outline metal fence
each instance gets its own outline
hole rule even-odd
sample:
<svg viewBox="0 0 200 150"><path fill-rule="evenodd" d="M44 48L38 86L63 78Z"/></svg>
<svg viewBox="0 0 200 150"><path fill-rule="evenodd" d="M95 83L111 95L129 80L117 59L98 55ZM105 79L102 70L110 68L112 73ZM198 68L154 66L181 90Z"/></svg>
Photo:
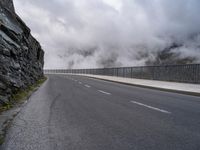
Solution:
<svg viewBox="0 0 200 150"><path fill-rule="evenodd" d="M187 65L172 65L152 66L130 67L110 68L87 69L58 69L44 70L44 73L48 74L51 73L58 73L83 74L102 75L113 76L130 78L147 79L153 80L168 81L180 82L191 83L200 83L200 64L189 64Z"/></svg>

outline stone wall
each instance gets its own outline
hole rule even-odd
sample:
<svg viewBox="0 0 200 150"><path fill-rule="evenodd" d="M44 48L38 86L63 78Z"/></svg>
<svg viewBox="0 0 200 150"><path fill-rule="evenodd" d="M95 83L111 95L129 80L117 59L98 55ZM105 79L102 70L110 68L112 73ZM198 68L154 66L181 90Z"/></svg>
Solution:
<svg viewBox="0 0 200 150"><path fill-rule="evenodd" d="M38 41L30 34L30 30L20 18L19 16L15 14L12 0L1 0L0 3L0 104L7 102L12 94L16 92L20 89L24 89L28 86L34 84L37 80L43 76L43 68L44 60L43 62L44 53Z"/></svg>

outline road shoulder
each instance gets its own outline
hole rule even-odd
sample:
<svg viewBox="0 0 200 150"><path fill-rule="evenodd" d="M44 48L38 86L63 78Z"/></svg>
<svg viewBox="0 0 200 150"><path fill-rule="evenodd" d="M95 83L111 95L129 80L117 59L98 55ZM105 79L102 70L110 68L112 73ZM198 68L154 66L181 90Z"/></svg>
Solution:
<svg viewBox="0 0 200 150"><path fill-rule="evenodd" d="M21 110L27 103L32 94L37 91L40 87L46 80L48 78L44 77L46 78L40 80L39 82L34 85L30 87L25 91L24 92L20 92L20 94L16 95L15 95L16 100L14 100L9 104L1 107L5 107L5 108L4 112L2 109L0 112L0 144L1 146L4 142L4 141L7 131L12 123L13 120L18 114Z"/></svg>

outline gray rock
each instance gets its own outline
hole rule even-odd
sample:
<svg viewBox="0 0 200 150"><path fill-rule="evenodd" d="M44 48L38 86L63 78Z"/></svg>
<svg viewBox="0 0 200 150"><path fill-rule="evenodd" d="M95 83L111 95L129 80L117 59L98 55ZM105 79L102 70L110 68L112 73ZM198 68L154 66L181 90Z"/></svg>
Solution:
<svg viewBox="0 0 200 150"><path fill-rule="evenodd" d="M0 83L0 89L5 90L7 89L6 85L1 82Z"/></svg>
<svg viewBox="0 0 200 150"><path fill-rule="evenodd" d="M0 104L6 104L8 101L8 97L6 96L1 96L0 94Z"/></svg>
<svg viewBox="0 0 200 150"><path fill-rule="evenodd" d="M13 4L12 0L0 0L0 99L1 103L8 101L8 99L12 94L21 89L23 89L30 85L35 83L37 80L43 76L44 52L41 47L38 41L30 34L30 30L17 14L15 13Z"/></svg>
<svg viewBox="0 0 200 150"><path fill-rule="evenodd" d="M10 50L8 50L8 49L4 47L2 49L0 46L0 54L7 56L11 57L10 56L10 53L11 55Z"/></svg>
<svg viewBox="0 0 200 150"><path fill-rule="evenodd" d="M0 2L3 7L13 12L14 12L14 8L13 1L11 0L1 0Z"/></svg>

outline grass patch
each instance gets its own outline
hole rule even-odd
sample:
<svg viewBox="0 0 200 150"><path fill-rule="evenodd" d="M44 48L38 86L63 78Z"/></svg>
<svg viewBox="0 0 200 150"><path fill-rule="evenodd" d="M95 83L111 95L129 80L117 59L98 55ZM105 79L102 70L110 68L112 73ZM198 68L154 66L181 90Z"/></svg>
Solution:
<svg viewBox="0 0 200 150"><path fill-rule="evenodd" d="M40 87L41 84L45 82L47 78L46 77L42 77L44 78L39 79L36 83L28 87L24 90L19 90L15 95L14 93L11 97L11 101L16 102L22 102L27 99L28 95L29 97L30 95L33 91L39 87Z"/></svg>
<svg viewBox="0 0 200 150"><path fill-rule="evenodd" d="M17 94L13 94L10 99L9 102L0 107L0 113L7 110L11 109L15 104L22 103L26 100L27 100L27 99L31 94L35 90L39 87L46 81L47 77L42 77L44 78L39 79L36 83L28 87L24 90L20 90L17 92L15 93Z"/></svg>
<svg viewBox="0 0 200 150"><path fill-rule="evenodd" d="M0 114L4 111L8 110L12 108L18 104L20 105L21 104L26 100L27 100L30 95L36 90L46 81L47 77L42 77L44 78L39 79L36 83L28 87L24 90L20 90L15 94L12 95L10 101L6 104L4 104L4 105L0 107ZM0 144L1 146L4 142L5 137L7 129L9 128L10 124L12 121L12 120L16 114L14 114L12 119L7 120L4 124L5 127L2 128L0 132Z"/></svg>
<svg viewBox="0 0 200 150"><path fill-rule="evenodd" d="M4 136L2 135L0 135L0 145L2 145L4 141Z"/></svg>
<svg viewBox="0 0 200 150"><path fill-rule="evenodd" d="M7 110L11 109L13 106L11 103L8 103L4 104L4 105L0 107L0 113Z"/></svg>

